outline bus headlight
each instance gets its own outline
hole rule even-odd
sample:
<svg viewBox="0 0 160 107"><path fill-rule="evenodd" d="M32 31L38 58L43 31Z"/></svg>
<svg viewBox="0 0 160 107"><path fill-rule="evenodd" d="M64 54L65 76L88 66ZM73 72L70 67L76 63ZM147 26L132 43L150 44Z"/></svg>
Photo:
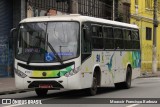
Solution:
<svg viewBox="0 0 160 107"><path fill-rule="evenodd" d="M73 69L69 72L64 75L67 77L69 77L76 74L80 71L80 67L76 67L78 68Z"/></svg>
<svg viewBox="0 0 160 107"><path fill-rule="evenodd" d="M14 69L14 71L19 77L24 78L27 76L26 74L17 69Z"/></svg>

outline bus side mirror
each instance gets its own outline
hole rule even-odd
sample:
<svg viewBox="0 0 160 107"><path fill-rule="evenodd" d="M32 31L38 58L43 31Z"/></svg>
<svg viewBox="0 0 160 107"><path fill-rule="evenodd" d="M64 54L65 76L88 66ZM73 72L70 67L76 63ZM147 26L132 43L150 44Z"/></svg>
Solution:
<svg viewBox="0 0 160 107"><path fill-rule="evenodd" d="M17 29L16 28L12 28L10 31L10 38L15 38L15 37L17 33ZM14 36L14 34L15 34L15 35Z"/></svg>

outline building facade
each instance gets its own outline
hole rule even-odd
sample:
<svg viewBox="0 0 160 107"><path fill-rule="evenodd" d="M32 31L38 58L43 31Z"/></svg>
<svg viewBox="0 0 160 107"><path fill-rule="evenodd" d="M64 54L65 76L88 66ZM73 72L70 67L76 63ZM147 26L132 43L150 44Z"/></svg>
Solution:
<svg viewBox="0 0 160 107"><path fill-rule="evenodd" d="M12 18L12 14L11 9L12 9L11 4L13 4L8 1L10 0L1 0L0 3L0 76L3 76L7 74L7 73L1 71L4 71L5 69L4 65L5 66L7 67L7 64L5 64L9 62L7 62L8 58L8 34L9 34L8 30L12 28L12 24L9 22L7 21L10 20L11 22ZM6 8L6 6L10 7L11 8Z"/></svg>
<svg viewBox="0 0 160 107"><path fill-rule="evenodd" d="M117 17L118 15L117 19L118 17L118 21L125 22L126 23L130 23L130 14L131 6L130 8L131 3L131 0L119 0L118 3Z"/></svg>
<svg viewBox="0 0 160 107"><path fill-rule="evenodd" d="M90 16L103 18L107 19L111 19L112 21L112 0L79 0L28 0L27 7L27 15L28 17L39 16L44 16L49 14L52 15L56 15L67 14L72 13L85 15Z"/></svg>
<svg viewBox="0 0 160 107"><path fill-rule="evenodd" d="M130 15L129 11L130 7L130 2L127 2L130 0L0 0L0 77L9 76L13 76L14 74L14 60L13 62L14 54L14 49L13 44L15 43L10 42L10 36L11 36L10 32L12 28L16 28L21 20L28 17L33 17L51 15L56 15L69 14L71 13L84 15L89 16L102 18L112 20L113 20L130 23ZM125 9L127 11L122 11Z"/></svg>
<svg viewBox="0 0 160 107"><path fill-rule="evenodd" d="M13 43L10 38L12 38L10 32L12 28L17 28L20 21L21 20L27 17L27 0L0 0L0 77L14 76L14 66L13 68L14 62L14 47Z"/></svg>
<svg viewBox="0 0 160 107"><path fill-rule="evenodd" d="M141 42L142 56L142 72L149 71L151 72L152 70L152 58L153 36L153 6L154 0L131 0L131 23L134 24L138 25L140 29ZM160 30L160 26L158 26L157 29L157 62L158 62L157 64L158 70L160 67L160 42L158 42L160 39L160 33L159 34ZM160 15L160 0L158 0L158 16ZM158 22L159 20L160 22L160 17L158 17Z"/></svg>
<svg viewBox="0 0 160 107"><path fill-rule="evenodd" d="M32 17L50 15L57 15L73 13L90 16L113 20L124 22L138 25L140 29L141 40L142 54L142 71L151 71L152 67L152 62L153 32L153 1L155 0L19 0L13 0L13 11L14 15L13 16L13 27L17 26L19 21L24 18L28 17ZM160 62L159 64L160 58L160 44L158 41L157 44L157 54L158 68L160 68ZM160 13L160 0L158 0L158 16ZM157 32L157 41L160 40L159 34ZM158 26L157 31L159 33L160 29Z"/></svg>

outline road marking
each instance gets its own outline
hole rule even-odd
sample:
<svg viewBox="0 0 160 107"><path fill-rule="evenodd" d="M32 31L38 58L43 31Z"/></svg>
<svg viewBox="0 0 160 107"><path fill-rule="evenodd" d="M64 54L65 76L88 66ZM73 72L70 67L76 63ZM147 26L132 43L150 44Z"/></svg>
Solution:
<svg viewBox="0 0 160 107"><path fill-rule="evenodd" d="M140 105L138 104L134 104L130 105L125 107L134 107Z"/></svg>
<svg viewBox="0 0 160 107"><path fill-rule="evenodd" d="M22 105L24 104L17 104L13 105L3 106L4 107L13 107Z"/></svg>

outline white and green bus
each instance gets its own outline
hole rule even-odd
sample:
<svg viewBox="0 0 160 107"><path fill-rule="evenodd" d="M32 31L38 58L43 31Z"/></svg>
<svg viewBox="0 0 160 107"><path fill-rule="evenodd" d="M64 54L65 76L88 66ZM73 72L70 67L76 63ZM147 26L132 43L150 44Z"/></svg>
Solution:
<svg viewBox="0 0 160 107"><path fill-rule="evenodd" d="M131 88L131 80L139 76L140 75L141 59L140 43L139 30L137 26L129 24L113 21L97 18L86 16L77 15L73 14L74 15L50 16L27 18L20 22L16 39L15 60L15 65L14 63L15 71L15 82L17 88L22 89L34 88L38 96L43 96L47 94L48 90L57 89L77 90L78 89L87 89L90 95L95 95L97 91L97 87L105 87L109 86L113 84L118 88Z"/></svg>

